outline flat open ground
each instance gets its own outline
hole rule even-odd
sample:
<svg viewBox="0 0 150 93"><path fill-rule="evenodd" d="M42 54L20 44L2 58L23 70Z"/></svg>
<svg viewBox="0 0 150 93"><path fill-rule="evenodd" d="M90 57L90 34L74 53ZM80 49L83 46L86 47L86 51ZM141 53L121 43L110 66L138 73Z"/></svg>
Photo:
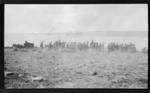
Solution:
<svg viewBox="0 0 150 93"><path fill-rule="evenodd" d="M83 52L79 51L71 51L67 50L59 51L53 51L45 49L40 49L36 48L38 49L24 49L17 51L13 51L13 49L5 49L5 71L10 71L14 73L24 74L24 77L18 77L12 76L5 79L5 87L8 88L147 88L148 82L148 54L140 53L129 53L115 52L107 53L109 52L87 51ZM33 76L39 76L45 79L41 80L43 81L35 81L28 77L32 77Z"/></svg>

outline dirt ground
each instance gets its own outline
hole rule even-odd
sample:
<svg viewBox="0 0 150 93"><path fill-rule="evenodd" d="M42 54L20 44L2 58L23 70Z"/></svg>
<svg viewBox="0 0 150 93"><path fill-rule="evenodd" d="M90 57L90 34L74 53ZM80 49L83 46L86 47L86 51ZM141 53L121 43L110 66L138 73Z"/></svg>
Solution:
<svg viewBox="0 0 150 93"><path fill-rule="evenodd" d="M5 70L3 71L13 72L14 74L5 77L5 88L147 88L148 86L148 54L140 53L129 53L115 52L107 53L109 52L89 51L78 51L64 50L56 51L45 49L40 49L37 48L33 49L22 49L17 51L13 51L13 49L5 49L5 65L4 63ZM43 79L32 79L35 77L40 77Z"/></svg>

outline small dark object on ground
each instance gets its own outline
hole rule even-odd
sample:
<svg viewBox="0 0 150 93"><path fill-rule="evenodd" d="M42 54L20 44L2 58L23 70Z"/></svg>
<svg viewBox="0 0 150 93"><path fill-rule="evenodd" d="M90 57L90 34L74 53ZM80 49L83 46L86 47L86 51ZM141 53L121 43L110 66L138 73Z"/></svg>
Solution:
<svg viewBox="0 0 150 93"><path fill-rule="evenodd" d="M14 79L18 79L20 77L18 76L19 74L11 72L5 72L5 78Z"/></svg>
<svg viewBox="0 0 150 93"><path fill-rule="evenodd" d="M82 72L75 72L78 74L82 74Z"/></svg>
<svg viewBox="0 0 150 93"><path fill-rule="evenodd" d="M5 77L15 75L13 74L15 73L11 72L6 71L5 73L4 71Z"/></svg>
<svg viewBox="0 0 150 93"><path fill-rule="evenodd" d="M136 80L138 80L138 81L144 84L148 82L146 79L141 78Z"/></svg>
<svg viewBox="0 0 150 93"><path fill-rule="evenodd" d="M97 72L95 72L91 75L97 75Z"/></svg>
<svg viewBox="0 0 150 93"><path fill-rule="evenodd" d="M38 59L42 59L42 57L38 57Z"/></svg>
<svg viewBox="0 0 150 93"><path fill-rule="evenodd" d="M54 58L55 60L55 56L51 56Z"/></svg>

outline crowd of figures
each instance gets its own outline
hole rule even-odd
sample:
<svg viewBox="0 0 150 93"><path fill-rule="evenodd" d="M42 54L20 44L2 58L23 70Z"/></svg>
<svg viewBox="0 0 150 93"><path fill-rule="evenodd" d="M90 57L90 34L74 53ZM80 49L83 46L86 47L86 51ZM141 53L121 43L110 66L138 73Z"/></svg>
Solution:
<svg viewBox="0 0 150 93"><path fill-rule="evenodd" d="M60 40L58 41L57 41L53 43L52 42L47 45L44 46L47 47L51 49L57 50L58 49L63 49L67 48L65 49L78 50L83 51L87 50L92 49L103 51L104 49L104 43L99 43L92 41L91 43L87 42L82 42L84 43L78 42L69 42L65 43L67 42L61 42ZM43 41L40 45L43 46L41 44L43 44Z"/></svg>
<svg viewBox="0 0 150 93"><path fill-rule="evenodd" d="M104 51L104 49L108 50L110 52L115 51L130 52L136 52L136 49L135 44L129 43L131 44L123 44L113 43L109 43L107 47L104 46L104 43L102 43L94 42L92 39L92 42L81 42L83 43L79 42L62 42L59 40L60 41L55 41L53 44L52 42L47 45L44 46L47 47L47 48L56 50L59 49L63 49L67 48L65 49L77 50L84 51L89 50L93 49L91 50ZM39 45L43 47L43 42Z"/></svg>
<svg viewBox="0 0 150 93"><path fill-rule="evenodd" d="M109 53L110 52L112 51L116 51L129 52L136 52L136 49L135 44L129 43L131 44L123 44L113 43L109 43L107 48L108 48Z"/></svg>
<svg viewBox="0 0 150 93"><path fill-rule="evenodd" d="M126 44L110 43L108 44L106 48L104 45L104 43L102 43L94 42L92 39L92 42L81 42L83 43L79 42L63 42L59 40L52 43L53 42L51 42L47 45L44 46L50 49L56 50L61 49L66 49L77 50L81 51L92 50L101 51L108 50L108 52L116 51L127 52L136 52L136 49L135 44L129 43L131 44ZM34 47L34 43L30 43L26 41L25 41L24 45L18 44L13 44L13 48L32 48ZM41 49L42 48L44 47L43 42L43 40L40 45Z"/></svg>

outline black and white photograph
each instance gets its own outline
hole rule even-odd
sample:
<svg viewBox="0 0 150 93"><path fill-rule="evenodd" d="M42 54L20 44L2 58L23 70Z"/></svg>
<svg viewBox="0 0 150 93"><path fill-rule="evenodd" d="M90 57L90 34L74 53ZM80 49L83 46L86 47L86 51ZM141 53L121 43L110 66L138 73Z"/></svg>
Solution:
<svg viewBox="0 0 150 93"><path fill-rule="evenodd" d="M5 4L4 7L4 85L5 89L35 89L68 88L72 88L76 89L83 88L87 89L91 88L106 89L148 89L148 4Z"/></svg>

